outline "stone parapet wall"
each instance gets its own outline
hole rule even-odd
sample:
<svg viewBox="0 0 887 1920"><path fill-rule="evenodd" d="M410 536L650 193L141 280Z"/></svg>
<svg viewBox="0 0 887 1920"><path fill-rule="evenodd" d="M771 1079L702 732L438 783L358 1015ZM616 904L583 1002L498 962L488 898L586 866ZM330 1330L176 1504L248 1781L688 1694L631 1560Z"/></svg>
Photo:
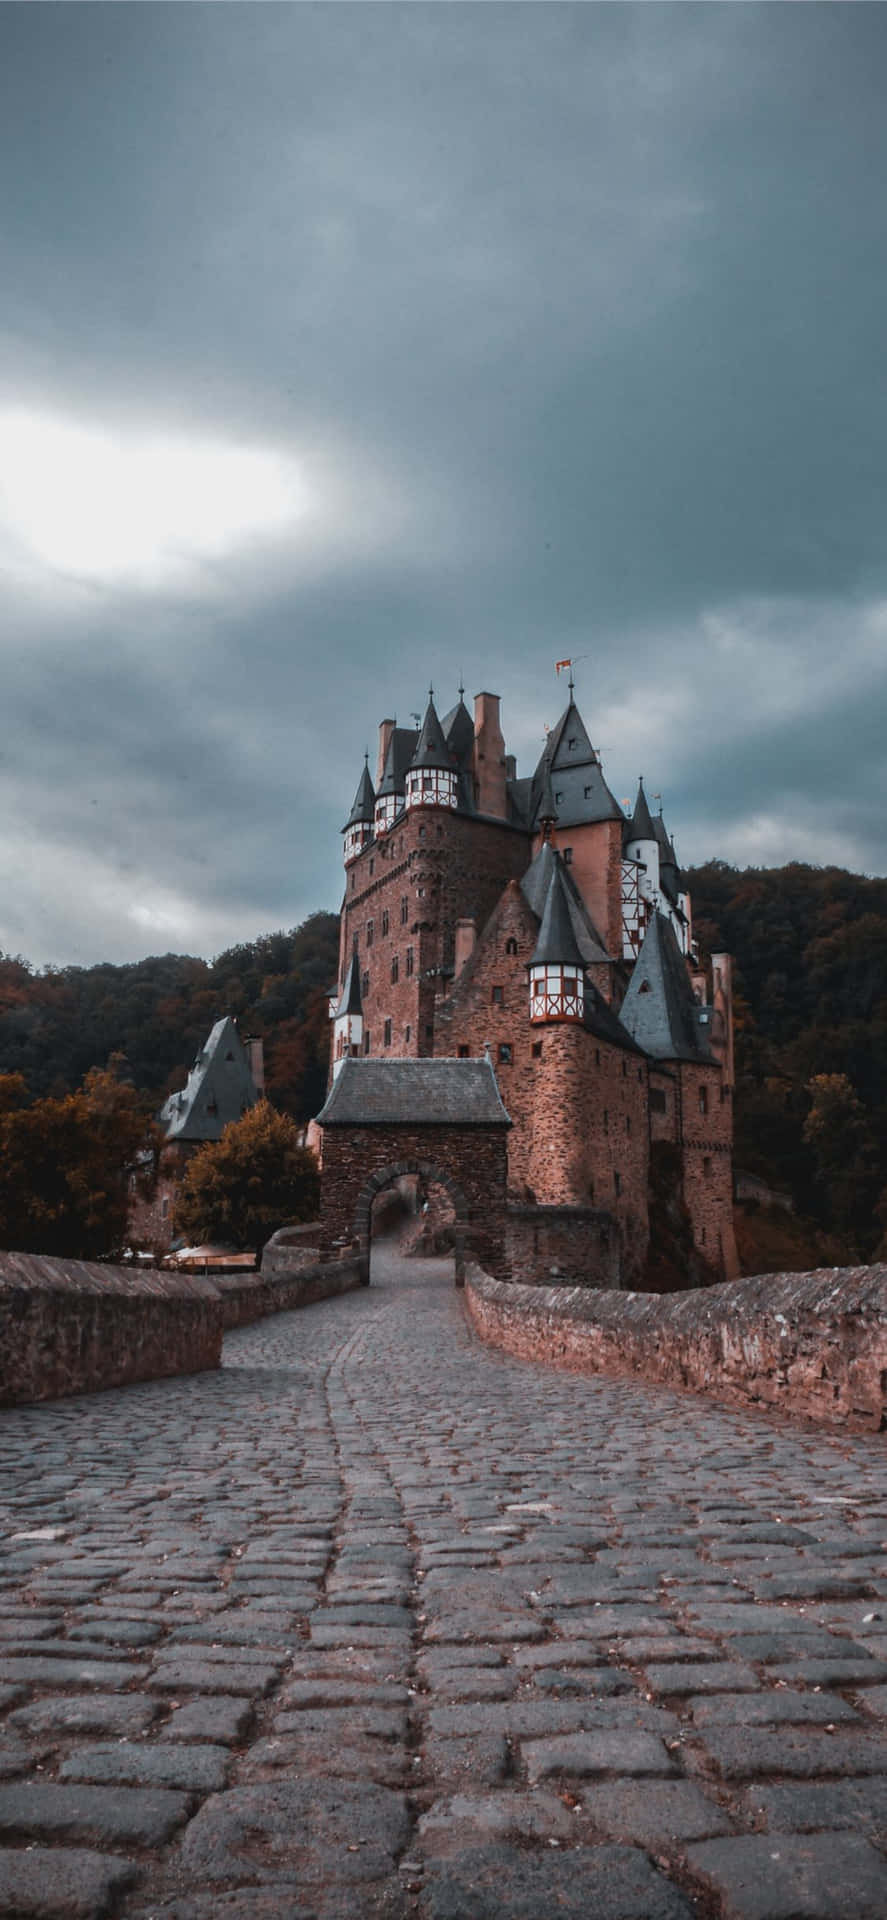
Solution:
<svg viewBox="0 0 887 1920"><path fill-rule="evenodd" d="M227 1329L247 1324L272 1314L293 1310L354 1289L361 1284L361 1267L356 1257L328 1263L266 1273L264 1261L261 1274L215 1276L213 1283L221 1297L222 1325Z"/></svg>
<svg viewBox="0 0 887 1920"><path fill-rule="evenodd" d="M223 1330L222 1306L216 1286L206 1279L151 1269L136 1270L27 1254L0 1253L0 1405L8 1406L214 1368L219 1365Z"/></svg>
<svg viewBox="0 0 887 1920"><path fill-rule="evenodd" d="M621 1279L621 1238L617 1221L604 1210L583 1207L509 1206L506 1212L506 1252L512 1280L533 1285L580 1285L584 1287L618 1289Z"/></svg>
<svg viewBox="0 0 887 1920"><path fill-rule="evenodd" d="M663 1295L521 1285L497 1281L473 1267L466 1285L466 1303L481 1337L518 1356L582 1372L633 1376L707 1394L730 1405L758 1405L828 1425L883 1430L887 1425L887 1265L847 1269L821 1269L812 1273L762 1275L683 1293Z"/></svg>
<svg viewBox="0 0 887 1920"><path fill-rule="evenodd" d="M320 1227L318 1221L283 1227L268 1241L262 1251L261 1274L266 1277L278 1274L288 1274L317 1264L319 1259L320 1239Z"/></svg>

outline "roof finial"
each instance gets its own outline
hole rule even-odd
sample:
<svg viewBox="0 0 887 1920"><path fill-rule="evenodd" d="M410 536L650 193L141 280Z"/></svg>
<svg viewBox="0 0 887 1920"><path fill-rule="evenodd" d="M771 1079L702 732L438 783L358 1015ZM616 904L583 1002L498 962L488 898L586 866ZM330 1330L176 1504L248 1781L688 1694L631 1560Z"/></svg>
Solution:
<svg viewBox="0 0 887 1920"><path fill-rule="evenodd" d="M433 685L429 685L429 700L433 701L434 695Z"/></svg>
<svg viewBox="0 0 887 1920"><path fill-rule="evenodd" d="M464 675L460 669L459 684L458 689L460 701L464 701L464 693L465 689L464 684Z"/></svg>

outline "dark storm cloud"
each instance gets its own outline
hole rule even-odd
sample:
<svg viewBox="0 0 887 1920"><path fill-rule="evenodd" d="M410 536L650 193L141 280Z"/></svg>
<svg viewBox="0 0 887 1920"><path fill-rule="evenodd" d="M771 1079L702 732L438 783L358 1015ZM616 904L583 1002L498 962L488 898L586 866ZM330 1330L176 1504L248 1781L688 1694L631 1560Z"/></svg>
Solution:
<svg viewBox="0 0 887 1920"><path fill-rule="evenodd" d="M880 867L881 750L871 716L884 691L887 135L883 111L887 23L882 9L514 6L96 8L0 8L0 402L45 421L73 422L138 449L151 434L175 446L266 453L302 479L312 510L263 532L260 516L212 542L191 498L177 544L151 495L157 530L131 569L113 565L114 525L84 572L54 523L29 542L29 517L47 509L0 466L0 588L9 744L0 768L7 823L6 943L44 959L133 956L151 946L214 947L337 902L340 827L378 717L422 704L430 678L448 704L458 678L501 689L509 741L530 764L562 697L550 663L580 654L579 696L615 792L630 793L639 770L663 791L682 857L834 859Z"/></svg>

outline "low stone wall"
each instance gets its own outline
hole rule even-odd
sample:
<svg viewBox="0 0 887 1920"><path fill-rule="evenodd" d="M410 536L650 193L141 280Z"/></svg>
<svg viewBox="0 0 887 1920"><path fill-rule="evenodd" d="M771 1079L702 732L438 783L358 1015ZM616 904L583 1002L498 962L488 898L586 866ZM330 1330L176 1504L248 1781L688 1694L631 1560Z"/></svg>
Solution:
<svg viewBox="0 0 887 1920"><path fill-rule="evenodd" d="M882 1430L887 1426L887 1265L848 1269L823 1269L807 1274L771 1274L722 1283L707 1289L664 1295L518 1285L497 1281L475 1268L468 1275L466 1302L480 1336L518 1356L584 1372L634 1376L711 1395L729 1404L763 1406L829 1425Z"/></svg>
<svg viewBox="0 0 887 1920"><path fill-rule="evenodd" d="M268 1241L262 1251L261 1272L265 1277L283 1273L290 1273L319 1263L320 1230L318 1221L280 1228Z"/></svg>
<svg viewBox="0 0 887 1920"><path fill-rule="evenodd" d="M215 1285L209 1280L152 1269L136 1270L27 1254L0 1253L0 1406L8 1406L218 1367L223 1331L222 1305Z"/></svg>
<svg viewBox="0 0 887 1920"><path fill-rule="evenodd" d="M357 1288L361 1283L361 1264L355 1256L338 1261L281 1271L266 1272L264 1259L261 1274L234 1274L227 1276L215 1276L213 1284L221 1298L222 1324L226 1330L246 1324L275 1313L297 1309Z"/></svg>

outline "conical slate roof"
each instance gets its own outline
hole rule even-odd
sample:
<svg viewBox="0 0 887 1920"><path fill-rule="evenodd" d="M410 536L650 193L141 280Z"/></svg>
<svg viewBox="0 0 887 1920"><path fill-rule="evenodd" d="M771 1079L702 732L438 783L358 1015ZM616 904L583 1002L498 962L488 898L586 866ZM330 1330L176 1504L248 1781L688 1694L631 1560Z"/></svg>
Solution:
<svg viewBox="0 0 887 1920"><path fill-rule="evenodd" d="M559 867L570 910L573 934L580 951L584 965L607 963L610 957L603 942L567 869L560 860L550 842L544 842L521 880L521 889L528 904L540 922L543 916L554 870Z"/></svg>
<svg viewBox="0 0 887 1920"><path fill-rule="evenodd" d="M454 758L447 745L441 725L434 706L433 697L429 697L425 717L417 745L411 763L412 770L454 769Z"/></svg>
<svg viewBox="0 0 887 1920"><path fill-rule="evenodd" d="M534 775L531 808L531 826L536 827L540 820L539 808L547 773L550 782L558 827L567 827L609 820L623 820L622 810L607 786L599 761L573 699L551 733Z"/></svg>
<svg viewBox="0 0 887 1920"><path fill-rule="evenodd" d="M530 966L551 964L584 967L584 961L574 934L569 900L567 895L560 861L555 857L553 869L536 946L530 960Z"/></svg>
<svg viewBox="0 0 887 1920"><path fill-rule="evenodd" d="M416 747L418 734L412 730L395 727L391 733L382 776L376 795L376 799L392 795L404 795L406 770L411 763Z"/></svg>
<svg viewBox="0 0 887 1920"><path fill-rule="evenodd" d="M664 892L673 905L677 904L679 885L679 876L675 850L666 828L661 812L653 822L654 835L659 848L660 883Z"/></svg>
<svg viewBox="0 0 887 1920"><path fill-rule="evenodd" d="M364 823L373 823L375 802L376 797L368 769L368 764L365 763L350 814L342 830L346 831L353 825Z"/></svg>
<svg viewBox="0 0 887 1920"><path fill-rule="evenodd" d="M620 1013L621 1023L644 1051L654 1058L715 1064L709 1043L711 1010L697 1004L671 923L661 912L652 915Z"/></svg>
<svg viewBox="0 0 887 1920"><path fill-rule="evenodd" d="M638 789L638 794L626 837L628 841L651 840L656 837L653 823L641 778Z"/></svg>
<svg viewBox="0 0 887 1920"><path fill-rule="evenodd" d="M352 954L347 971L343 988L336 1009L336 1017L347 1015L361 1015L362 1011L359 964L356 956Z"/></svg>
<svg viewBox="0 0 887 1920"><path fill-rule="evenodd" d="M543 769L538 803L536 809L536 822L540 824L550 822L557 822L557 812L551 780L551 773L550 764L546 758Z"/></svg>

